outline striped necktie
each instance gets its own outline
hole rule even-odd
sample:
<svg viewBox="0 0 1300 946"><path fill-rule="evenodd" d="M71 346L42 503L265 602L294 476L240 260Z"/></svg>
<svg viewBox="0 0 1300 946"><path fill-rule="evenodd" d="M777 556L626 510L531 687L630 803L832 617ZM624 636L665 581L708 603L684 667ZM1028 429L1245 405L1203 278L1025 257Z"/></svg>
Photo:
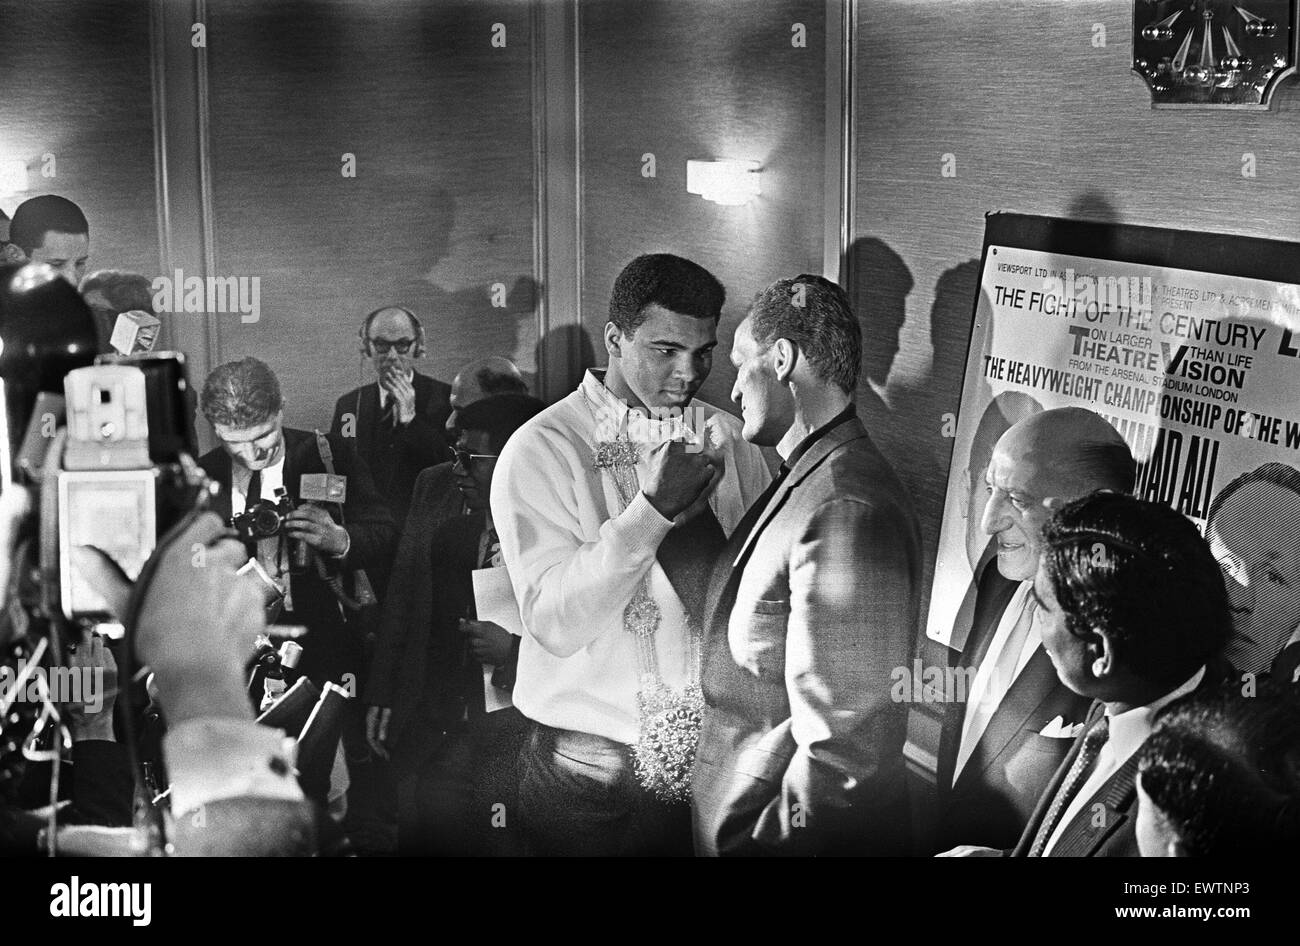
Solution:
<svg viewBox="0 0 1300 946"><path fill-rule="evenodd" d="M1080 750L1064 781L1060 786L1039 829L1029 853L1029 857L1040 857L1052 835L1061 816L1085 782L1101 749L1108 739L1108 717L1103 714L1086 733Z"/></svg>

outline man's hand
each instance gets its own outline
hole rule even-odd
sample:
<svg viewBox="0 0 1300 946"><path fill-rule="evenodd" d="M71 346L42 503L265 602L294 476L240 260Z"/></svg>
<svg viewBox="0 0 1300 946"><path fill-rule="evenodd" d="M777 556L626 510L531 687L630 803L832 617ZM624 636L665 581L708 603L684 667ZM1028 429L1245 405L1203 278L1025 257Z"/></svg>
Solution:
<svg viewBox="0 0 1300 946"><path fill-rule="evenodd" d="M385 371L378 381L394 400L396 406L395 413L398 424L406 425L414 419L416 411L416 394L412 381L394 371Z"/></svg>
<svg viewBox="0 0 1300 946"><path fill-rule="evenodd" d="M997 849L973 845L960 845L950 850L936 855L938 857L999 857L1004 856L1004 851Z"/></svg>
<svg viewBox="0 0 1300 946"><path fill-rule="evenodd" d="M367 742L376 755L385 760L389 759L389 749L387 745L388 731L392 711L390 707L376 706L368 706L366 713L366 736Z"/></svg>
<svg viewBox="0 0 1300 946"><path fill-rule="evenodd" d="M94 740L115 741L113 729L113 709L118 689L117 668L115 658L98 634L89 634L89 641L84 641L68 654L68 666L80 677L81 701L70 706L70 729L74 742Z"/></svg>
<svg viewBox="0 0 1300 946"><path fill-rule="evenodd" d="M513 638L510 632L495 623L465 619L460 619L460 630L468 636L470 649L476 659L481 663L499 666L508 663L512 652Z"/></svg>
<svg viewBox="0 0 1300 946"><path fill-rule="evenodd" d="M650 456L650 473L641 490L653 507L666 519L675 520L683 513L694 508L702 496L707 501L708 491L721 476L721 468L715 465L716 461L712 453L696 447L691 453L686 450L686 445L678 441L669 441L654 449Z"/></svg>
<svg viewBox="0 0 1300 946"><path fill-rule="evenodd" d="M311 547L331 556L342 556L349 548L349 539L346 530L333 521L326 510L314 504L306 504L296 509L285 517L286 532L291 538L303 540Z"/></svg>
<svg viewBox="0 0 1300 946"><path fill-rule="evenodd" d="M265 631L262 597L254 579L235 574L248 558L244 546L213 512L205 512L164 549L138 611L134 633L136 653L155 673L159 699L172 725L193 717L249 718L249 711L242 670L258 634ZM120 617L132 591L114 562L98 550L78 548L78 567Z"/></svg>

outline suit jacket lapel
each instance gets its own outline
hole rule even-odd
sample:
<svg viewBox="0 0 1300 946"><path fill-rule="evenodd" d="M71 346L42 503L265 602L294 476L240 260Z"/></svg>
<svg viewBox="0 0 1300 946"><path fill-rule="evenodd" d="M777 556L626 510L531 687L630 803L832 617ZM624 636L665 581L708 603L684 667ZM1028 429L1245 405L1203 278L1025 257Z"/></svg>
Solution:
<svg viewBox="0 0 1300 946"><path fill-rule="evenodd" d="M1052 851L1052 856L1075 857L1087 857L1095 855L1105 840L1113 835L1129 819L1135 793L1139 752L1135 752L1102 785L1092 798L1097 800L1085 804L1070 823L1063 828ZM1104 809L1099 820L1095 808L1100 803Z"/></svg>
<svg viewBox="0 0 1300 946"><path fill-rule="evenodd" d="M1023 857L1028 855L1038 831L1050 808L1052 801L1063 783L1080 751L1087 731L1104 710L1104 704L1095 700L1087 716L1083 727L1071 748L1046 787L1025 828L1019 841L1013 850L1012 856Z"/></svg>
<svg viewBox="0 0 1300 946"><path fill-rule="evenodd" d="M854 417L829 431L804 453L790 471L781 487L772 497L762 515L758 519L733 563L733 568L742 569L758 537L782 507L794 489L805 479L838 447L852 440L868 436L859 418Z"/></svg>
<svg viewBox="0 0 1300 946"><path fill-rule="evenodd" d="M371 452L382 411L380 403L378 382L365 385L361 390L357 422L359 428L356 432L360 452L364 454Z"/></svg>
<svg viewBox="0 0 1300 946"><path fill-rule="evenodd" d="M984 656L1018 584L1002 578L998 572L995 561L989 561L980 575L977 599L970 630L964 649L950 653L950 665L958 669L976 666ZM966 704L953 702L945 705L936 776L941 792L953 786L952 775L959 749ZM971 771L969 762L962 772Z"/></svg>
<svg viewBox="0 0 1300 946"><path fill-rule="evenodd" d="M733 535L718 559L711 574L703 612L706 641L702 657L702 676L706 679L712 660L718 659L727 646L727 627L737 588L746 563L760 534L784 506L794 489L838 446L853 439L867 436L860 420L854 418L828 432L801 457L772 496L747 536ZM744 540L737 551L737 538Z"/></svg>
<svg viewBox="0 0 1300 946"><path fill-rule="evenodd" d="M957 779L954 790L958 789L966 778L986 770L1024 726L1026 722L1051 695L1058 681L1058 676L1044 648L1040 645L1017 677L990 719L973 752Z"/></svg>

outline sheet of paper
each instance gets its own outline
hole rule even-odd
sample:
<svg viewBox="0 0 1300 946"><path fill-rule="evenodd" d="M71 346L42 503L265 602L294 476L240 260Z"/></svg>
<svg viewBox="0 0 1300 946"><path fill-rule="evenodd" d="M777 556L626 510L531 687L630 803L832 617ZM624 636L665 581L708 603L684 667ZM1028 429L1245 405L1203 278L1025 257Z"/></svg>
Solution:
<svg viewBox="0 0 1300 946"><path fill-rule="evenodd" d="M514 635L522 636L523 628L513 590L506 567L497 567L475 570L471 572L478 620L496 623ZM491 678L494 669L492 665L483 664L483 681L486 711L493 712L513 705L509 692L492 685Z"/></svg>

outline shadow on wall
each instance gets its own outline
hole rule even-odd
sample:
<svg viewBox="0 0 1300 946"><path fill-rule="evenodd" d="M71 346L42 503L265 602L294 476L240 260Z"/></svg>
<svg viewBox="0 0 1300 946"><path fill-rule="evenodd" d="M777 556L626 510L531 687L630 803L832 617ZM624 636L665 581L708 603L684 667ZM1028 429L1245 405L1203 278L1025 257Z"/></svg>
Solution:
<svg viewBox="0 0 1300 946"><path fill-rule="evenodd" d="M539 380L543 373L546 363L545 353L550 352L552 358L566 360L569 352L577 352L578 357L570 376L560 379L554 396L546 399L555 400L576 389L586 371L597 366L594 346L591 336L584 326L569 324L555 328L539 339L535 346L534 355L535 372L524 372L532 394L542 396Z"/></svg>
<svg viewBox="0 0 1300 946"><path fill-rule="evenodd" d="M393 272L398 301L412 309L424 322L434 373L449 378L459 365L483 357L500 354L527 367L526 358L534 353L525 334L535 315L540 286L531 274L492 278L492 274L473 270L462 253L456 253L453 238L456 210L455 200L445 189L435 188L422 211L420 237L412 242L419 254L404 276Z"/></svg>
<svg viewBox="0 0 1300 946"><path fill-rule="evenodd" d="M912 486L913 472L900 462L907 454L890 406L886 398L888 379L900 347L900 334L906 318L906 300L914 285L913 277L900 256L879 238L869 237L856 240L850 247L843 262L842 271L848 274L848 293L862 331L863 363L857 394L858 409L863 422L908 486Z"/></svg>

